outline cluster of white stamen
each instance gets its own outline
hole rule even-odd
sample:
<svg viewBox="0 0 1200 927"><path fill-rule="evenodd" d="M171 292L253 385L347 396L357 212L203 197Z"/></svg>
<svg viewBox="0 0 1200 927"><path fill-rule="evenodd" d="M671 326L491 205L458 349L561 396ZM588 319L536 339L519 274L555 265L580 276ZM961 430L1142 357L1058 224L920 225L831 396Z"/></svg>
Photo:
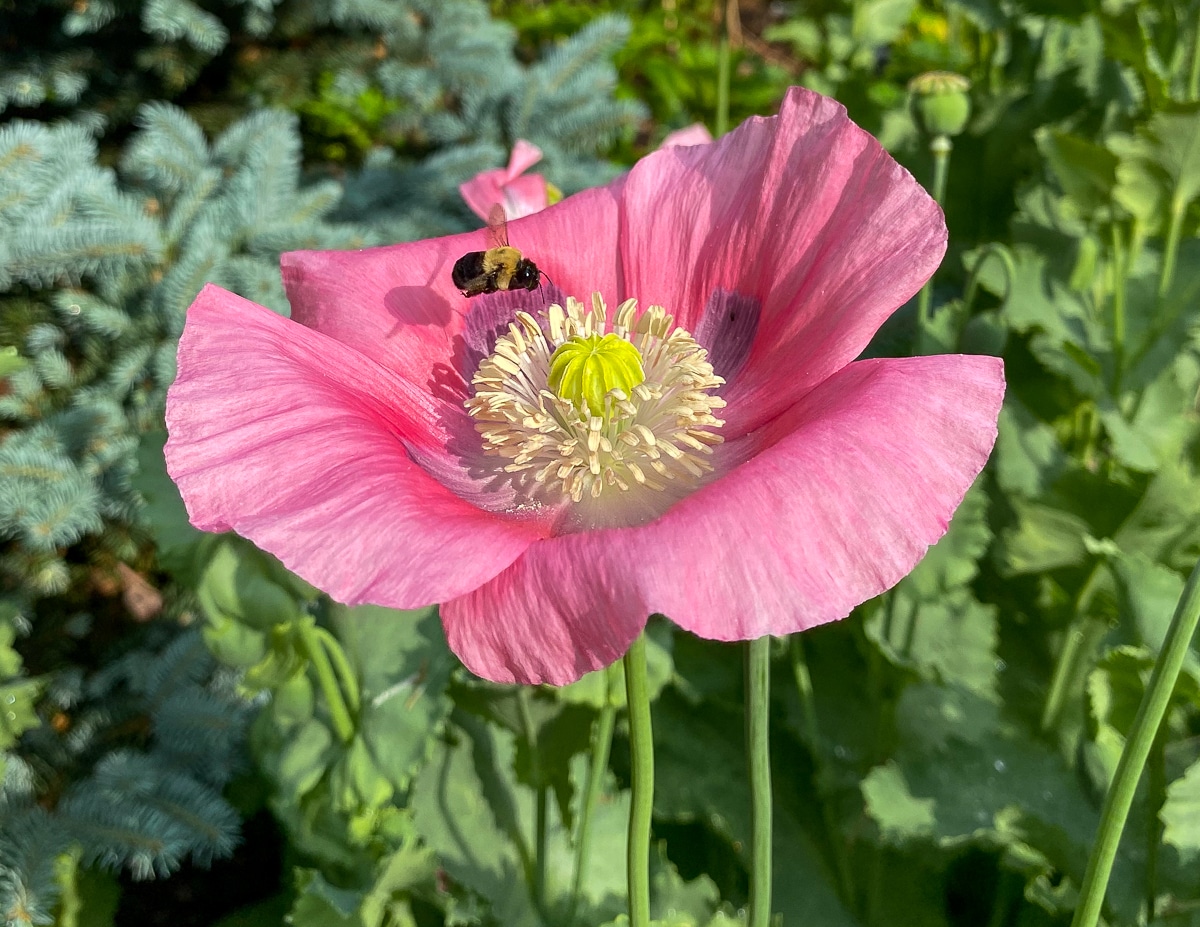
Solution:
<svg viewBox="0 0 1200 927"><path fill-rule="evenodd" d="M485 452L506 459L503 470L540 502L551 503L564 496L574 501L599 497L606 488L664 490L669 483L696 485L711 468L712 449L724 439L714 431L724 423L712 414L726 403L709 392L724 384L707 361L707 352L658 305L638 314L635 299L620 304L610 330L602 297L594 293L590 310L574 298L568 298L566 309L556 304L547 309L546 329L528 312L518 312L506 335L499 336L492 355L482 361L472 381L476 394L465 403L483 440ZM551 354L570 338L610 332L632 344L640 353L646 379L629 392L614 388L605 395L603 414L593 415L584 402L578 405L553 393L548 386Z"/></svg>

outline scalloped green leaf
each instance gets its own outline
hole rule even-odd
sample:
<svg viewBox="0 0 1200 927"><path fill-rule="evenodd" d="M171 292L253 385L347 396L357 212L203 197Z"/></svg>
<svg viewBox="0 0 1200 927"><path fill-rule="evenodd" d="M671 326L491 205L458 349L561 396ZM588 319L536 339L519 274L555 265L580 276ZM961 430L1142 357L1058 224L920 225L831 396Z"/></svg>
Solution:
<svg viewBox="0 0 1200 927"><path fill-rule="evenodd" d="M1185 864L1190 864L1200 857L1200 759L1190 765L1184 774L1169 785L1166 792L1166 797L1159 814L1164 826L1163 840L1177 850Z"/></svg>
<svg viewBox="0 0 1200 927"><path fill-rule="evenodd" d="M446 644L435 609L404 611L375 606L333 607L332 620L338 639L359 678L361 702L360 734L377 767L397 789L406 789L419 766L424 762L452 705L445 692L456 663Z"/></svg>

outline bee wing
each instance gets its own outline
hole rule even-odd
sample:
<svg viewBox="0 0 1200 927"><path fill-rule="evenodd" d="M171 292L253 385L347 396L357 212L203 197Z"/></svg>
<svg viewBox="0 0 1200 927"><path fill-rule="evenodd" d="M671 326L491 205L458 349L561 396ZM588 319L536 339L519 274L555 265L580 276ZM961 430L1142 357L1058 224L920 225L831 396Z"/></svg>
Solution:
<svg viewBox="0 0 1200 927"><path fill-rule="evenodd" d="M504 205L496 202L490 209L487 221L490 237L495 248L508 247L507 226L507 219Z"/></svg>

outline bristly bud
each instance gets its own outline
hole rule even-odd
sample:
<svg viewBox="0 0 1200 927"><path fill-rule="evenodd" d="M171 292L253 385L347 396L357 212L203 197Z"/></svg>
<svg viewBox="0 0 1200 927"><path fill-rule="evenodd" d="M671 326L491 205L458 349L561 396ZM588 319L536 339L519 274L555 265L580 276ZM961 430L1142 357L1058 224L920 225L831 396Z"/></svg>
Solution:
<svg viewBox="0 0 1200 927"><path fill-rule="evenodd" d="M945 71L930 71L914 77L908 84L912 111L920 127L931 136L956 136L962 132L968 122L971 107L969 95L970 81L962 75Z"/></svg>

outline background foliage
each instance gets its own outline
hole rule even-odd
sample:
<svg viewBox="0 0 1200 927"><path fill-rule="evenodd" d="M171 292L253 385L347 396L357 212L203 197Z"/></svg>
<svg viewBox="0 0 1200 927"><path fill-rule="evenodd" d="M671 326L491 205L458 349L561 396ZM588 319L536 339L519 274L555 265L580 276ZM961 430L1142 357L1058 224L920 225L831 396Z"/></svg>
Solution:
<svg viewBox="0 0 1200 927"><path fill-rule="evenodd" d="M955 350L1003 354L1010 382L995 456L944 538L909 578L844 622L775 644L776 905L787 923L1032 926L1068 923L1104 794L1186 572L1200 555L1200 494L1196 450L1200 285L1200 3L1126 0L825 0L819 3L551 2L227 0L0 3L0 751L0 912L9 924L113 924L334 925L603 924L621 915L628 764L620 682L601 672L565 689L509 689L471 679L447 651L435 614L337 607L239 538L194 533L162 465L161 408L185 307L208 280L286 313L276 257L291 248L342 248L457 231L475 222L457 196L458 183L504 161L515 138L533 140L547 155L538 169L567 192L603 182L675 127L716 118L723 41L730 52L730 121L770 110L791 82L835 95L923 181L932 182L933 158L908 109L907 80L934 67L970 77L973 117L952 146L946 200L952 250L936 279L928 327L907 306L881 333L872 351ZM698 641L657 620L650 638L657 748L655 917L672 925L732 925L747 894L741 659L735 648ZM1108 893L1111 924L1200 925L1200 664L1192 654L1149 765ZM589 814L590 743L616 722L613 750ZM572 855L587 817L591 863L576 898ZM541 819L551 863L541 892L532 859Z"/></svg>

